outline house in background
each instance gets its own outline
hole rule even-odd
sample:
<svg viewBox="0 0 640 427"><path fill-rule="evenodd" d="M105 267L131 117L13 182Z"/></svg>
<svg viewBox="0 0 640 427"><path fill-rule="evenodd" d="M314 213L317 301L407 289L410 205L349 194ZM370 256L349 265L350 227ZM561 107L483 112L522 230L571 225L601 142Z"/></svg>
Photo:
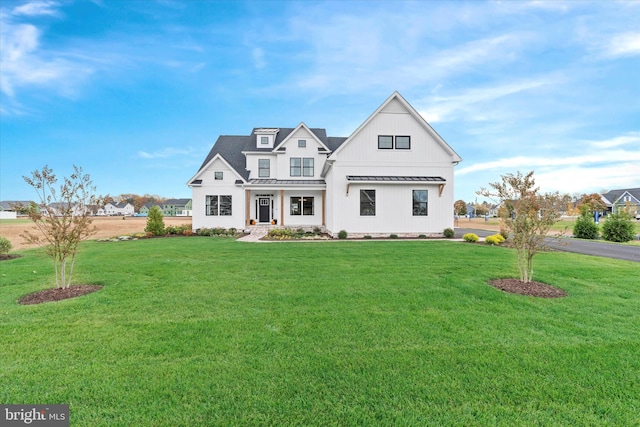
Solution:
<svg viewBox="0 0 640 427"><path fill-rule="evenodd" d="M30 201L0 201L0 219L16 219L18 215L22 215L26 214L24 208L29 206L34 202Z"/></svg>
<svg viewBox="0 0 640 427"><path fill-rule="evenodd" d="M333 235L344 229L351 237L396 235L416 236L421 234L441 236L445 228L453 228L453 169L462 159L398 92L394 93L348 137L329 137L324 128L309 128L304 122L293 128L255 128L250 135L220 136L199 169L187 184L192 189L193 229L219 227L244 229L253 224L275 224L283 226L321 228Z"/></svg>
<svg viewBox="0 0 640 427"><path fill-rule="evenodd" d="M149 203L145 203L141 208L140 207L139 214L143 216L148 216L149 211L153 206L157 206L160 210L162 213L163 209L163 208L162 204L157 203L153 202L147 202Z"/></svg>
<svg viewBox="0 0 640 427"><path fill-rule="evenodd" d="M114 203L108 202L103 207L98 209L97 214L99 216L132 216L135 212L133 204L123 202L119 203Z"/></svg>
<svg viewBox="0 0 640 427"><path fill-rule="evenodd" d="M636 216L640 214L640 188L632 188L628 189L624 189L612 190L606 193L601 196L603 201L607 207L607 212L616 213L623 209L627 209L631 215Z"/></svg>
<svg viewBox="0 0 640 427"><path fill-rule="evenodd" d="M164 202L161 207L163 212L163 216L191 216L192 208L192 204L191 199L186 198L182 199L170 199Z"/></svg>

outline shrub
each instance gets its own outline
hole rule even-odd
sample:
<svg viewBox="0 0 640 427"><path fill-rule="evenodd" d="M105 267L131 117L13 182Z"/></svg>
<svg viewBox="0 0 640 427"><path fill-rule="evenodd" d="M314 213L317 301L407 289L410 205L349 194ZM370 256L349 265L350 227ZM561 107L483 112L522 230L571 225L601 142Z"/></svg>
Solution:
<svg viewBox="0 0 640 427"><path fill-rule="evenodd" d="M598 226L588 214L582 214L576 221L573 228L573 236L578 238L587 239L597 239L599 234Z"/></svg>
<svg viewBox="0 0 640 427"><path fill-rule="evenodd" d="M0 236L0 254L6 254L12 249L12 245L10 241L6 238L2 236Z"/></svg>
<svg viewBox="0 0 640 427"><path fill-rule="evenodd" d="M280 238L278 239L288 238L292 237L295 233L290 230L291 229L281 228L273 228L275 229L270 229L267 235L270 238Z"/></svg>
<svg viewBox="0 0 640 427"><path fill-rule="evenodd" d="M493 246L494 245L499 245L499 244L504 242L505 240L503 236L499 234L494 234L496 235L492 235L485 238L485 243L486 243Z"/></svg>
<svg viewBox="0 0 640 427"><path fill-rule="evenodd" d="M463 235L463 240L467 242L478 242L479 238L476 234L472 233L468 233Z"/></svg>
<svg viewBox="0 0 640 427"><path fill-rule="evenodd" d="M424 234L421 234L417 237L420 239L425 239L428 237Z"/></svg>
<svg viewBox="0 0 640 427"><path fill-rule="evenodd" d="M372 236L370 235L366 235L365 234L364 239L372 239Z"/></svg>
<svg viewBox="0 0 640 427"><path fill-rule="evenodd" d="M196 232L198 236L204 236L225 237L227 236L232 237L237 237L237 229L234 228L226 229L219 227L215 228L202 228L197 230ZM189 229L182 232L183 235L190 235L191 229Z"/></svg>
<svg viewBox="0 0 640 427"><path fill-rule="evenodd" d="M191 236L193 235L193 231L190 229L185 229L182 234L185 236Z"/></svg>
<svg viewBox="0 0 640 427"><path fill-rule="evenodd" d="M398 235L396 234L390 234L389 238L393 239L397 239L398 237Z"/></svg>
<svg viewBox="0 0 640 427"><path fill-rule="evenodd" d="M338 238L341 239L346 239L347 237L347 231L345 230L340 230L338 234Z"/></svg>
<svg viewBox="0 0 640 427"><path fill-rule="evenodd" d="M624 212L621 212L616 214L610 214L607 218L602 227L602 235L605 240L616 242L626 242L634 239L634 232L635 228L630 216Z"/></svg>
<svg viewBox="0 0 640 427"><path fill-rule="evenodd" d="M446 228L443 233L445 238L453 238L455 234L454 230L450 228Z"/></svg>
<svg viewBox="0 0 640 427"><path fill-rule="evenodd" d="M163 219L163 215L158 206L153 206L149 211L145 231L150 232L155 236L160 236L165 234L165 228Z"/></svg>
<svg viewBox="0 0 640 427"><path fill-rule="evenodd" d="M315 234L320 235L322 232L322 230L318 227L314 227L313 232Z"/></svg>
<svg viewBox="0 0 640 427"><path fill-rule="evenodd" d="M509 236L509 232L505 225L506 224L501 223L500 228L499 234L506 240L507 240Z"/></svg>

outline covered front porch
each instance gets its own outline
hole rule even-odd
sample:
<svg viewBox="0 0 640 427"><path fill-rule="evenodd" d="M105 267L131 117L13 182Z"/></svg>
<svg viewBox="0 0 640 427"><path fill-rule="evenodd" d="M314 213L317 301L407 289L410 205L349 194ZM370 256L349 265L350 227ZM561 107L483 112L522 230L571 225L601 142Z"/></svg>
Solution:
<svg viewBox="0 0 640 427"><path fill-rule="evenodd" d="M262 225L324 227L326 223L325 205L326 199L325 183L321 180L296 181L274 180L253 180L244 185L245 195L245 227Z"/></svg>

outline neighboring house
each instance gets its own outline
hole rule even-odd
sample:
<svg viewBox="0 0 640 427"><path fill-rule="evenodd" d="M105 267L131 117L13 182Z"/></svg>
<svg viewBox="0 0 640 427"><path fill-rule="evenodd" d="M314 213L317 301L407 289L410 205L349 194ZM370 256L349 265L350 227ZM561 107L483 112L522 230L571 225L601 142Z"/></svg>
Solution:
<svg viewBox="0 0 640 427"><path fill-rule="evenodd" d="M147 202L149 203L145 203L141 208L140 207L139 214L144 216L148 216L149 212L149 211L153 206L157 206L160 210L162 212L164 207L160 204L152 202Z"/></svg>
<svg viewBox="0 0 640 427"><path fill-rule="evenodd" d="M33 203L32 201L0 201L0 219L17 219L18 214L25 215L25 210L29 205Z"/></svg>
<svg viewBox="0 0 640 427"><path fill-rule="evenodd" d="M163 212L163 216L191 216L192 207L192 203L191 199L183 198L185 199L170 199L164 202L161 207Z"/></svg>
<svg viewBox="0 0 640 427"><path fill-rule="evenodd" d="M500 205L498 204L494 204L489 207L488 213L490 217L498 217Z"/></svg>
<svg viewBox="0 0 640 427"><path fill-rule="evenodd" d="M394 93L348 137L327 137L325 129L308 127L302 122L295 128L255 128L250 136L220 136L197 172L186 184L192 188L193 229L218 227L243 229L253 223L301 227L318 227L335 236L343 229L352 237L368 235L442 235L444 228L453 227L453 169L462 159L398 92Z"/></svg>
<svg viewBox="0 0 640 427"><path fill-rule="evenodd" d="M468 204L466 205L467 215L465 215L472 218L475 217L475 213L476 209L475 206L471 205L472 204Z"/></svg>
<svg viewBox="0 0 640 427"><path fill-rule="evenodd" d="M600 196L607 207L607 212L617 213L622 209L628 209L630 214L634 216L640 214L640 188L632 188L628 189L624 189L612 190Z"/></svg>
<svg viewBox="0 0 640 427"><path fill-rule="evenodd" d="M75 216L82 215L86 212L90 214L95 214L96 212L92 209L96 208L92 206L77 205L77 204L70 205L66 203L52 203L44 207L40 207L42 214L47 214L50 212L57 216L62 216L66 212L71 211L71 216Z"/></svg>
<svg viewBox="0 0 640 427"><path fill-rule="evenodd" d="M135 213L133 204L123 202L119 203L112 203L110 202L105 204L102 208L98 209L97 215L102 216L131 216Z"/></svg>

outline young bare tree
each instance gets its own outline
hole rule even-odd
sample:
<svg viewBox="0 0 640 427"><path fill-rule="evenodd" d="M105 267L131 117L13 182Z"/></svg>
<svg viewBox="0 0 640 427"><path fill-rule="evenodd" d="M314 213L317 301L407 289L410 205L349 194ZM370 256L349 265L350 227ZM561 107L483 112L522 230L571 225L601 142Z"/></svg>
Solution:
<svg viewBox="0 0 640 427"><path fill-rule="evenodd" d="M27 210L27 216L35 223L34 232L26 231L22 236L29 242L44 246L48 256L52 258L54 264L56 288L68 288L71 284L74 264L79 244L83 240L94 234L98 230L92 224L90 214L91 208L99 203L95 193L95 188L88 174L83 174L82 168L74 165L74 172L68 177L64 177L58 188L58 179L52 170L46 166L39 170L32 171L31 177L22 176L24 180L36 190L40 203L29 206Z"/></svg>
<svg viewBox="0 0 640 427"><path fill-rule="evenodd" d="M536 186L532 171L524 175L520 173L501 176L501 182L490 183L491 189L482 188L477 194L484 196L498 199L505 207L500 212L501 219L505 228L509 231L513 245L517 251L518 267L520 280L525 283L531 283L533 275L533 258L539 252L547 248L544 242L552 225L560 219L562 206L562 198L559 193L541 194Z"/></svg>

